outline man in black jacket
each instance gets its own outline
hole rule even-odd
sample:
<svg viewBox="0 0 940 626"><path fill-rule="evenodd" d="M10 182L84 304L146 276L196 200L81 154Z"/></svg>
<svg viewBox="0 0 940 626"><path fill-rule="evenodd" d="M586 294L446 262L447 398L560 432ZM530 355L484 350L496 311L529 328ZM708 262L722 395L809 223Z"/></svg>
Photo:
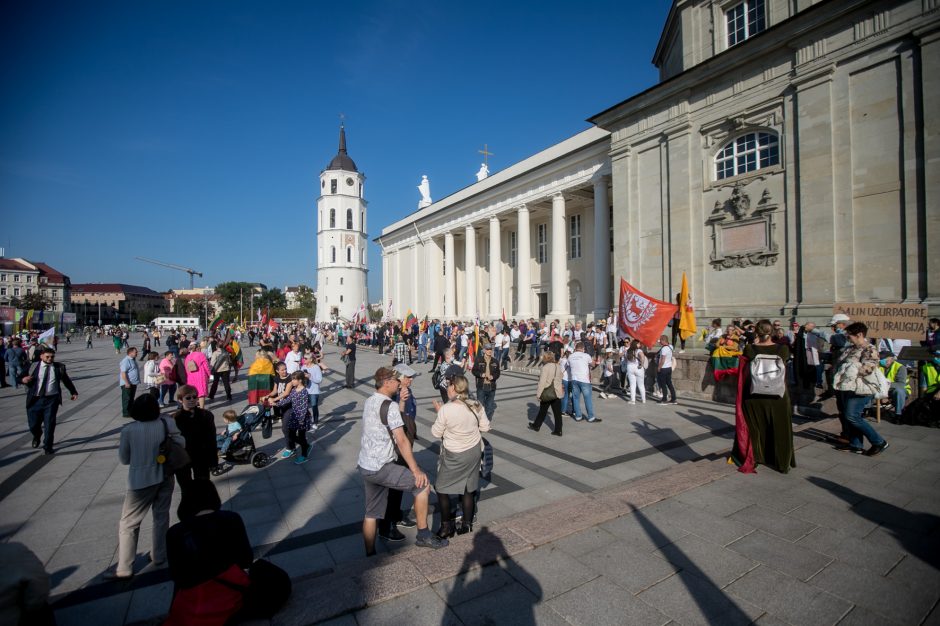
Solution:
<svg viewBox="0 0 940 626"><path fill-rule="evenodd" d="M476 379L477 401L483 405L488 419L492 420L495 409L496 380L500 377L500 368L498 362L493 355L493 344L488 343L483 346L484 351L482 357L478 357L472 368L472 372Z"/></svg>
<svg viewBox="0 0 940 626"><path fill-rule="evenodd" d="M54 437L58 408L62 403L61 385L65 385L71 395L71 400L76 400L78 396L77 390L68 375L64 364L54 362L55 351L47 347L40 347L40 361L33 366L30 374L22 378L21 382L27 386L27 413L29 429L33 435L32 448L38 448L44 431L45 433L44 450L45 454L54 454Z"/></svg>

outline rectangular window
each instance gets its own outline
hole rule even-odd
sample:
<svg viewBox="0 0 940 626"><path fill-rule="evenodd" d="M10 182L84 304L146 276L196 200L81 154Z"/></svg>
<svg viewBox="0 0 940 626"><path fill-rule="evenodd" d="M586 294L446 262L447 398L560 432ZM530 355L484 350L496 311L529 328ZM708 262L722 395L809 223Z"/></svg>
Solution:
<svg viewBox="0 0 940 626"><path fill-rule="evenodd" d="M509 231L509 265L511 268L515 268L517 259L517 231Z"/></svg>
<svg viewBox="0 0 940 626"><path fill-rule="evenodd" d="M336 179L331 179L330 183L331 193L332 194L336 194L337 192L337 187L338 183Z"/></svg>
<svg viewBox="0 0 940 626"><path fill-rule="evenodd" d="M32 283L32 276L30 275L26 275L26 283Z"/></svg>
<svg viewBox="0 0 940 626"><path fill-rule="evenodd" d="M570 259L576 259L581 258L581 222L580 215L572 215L569 219L569 249Z"/></svg>
<svg viewBox="0 0 940 626"><path fill-rule="evenodd" d="M537 251L537 262L540 264L548 262L548 243L547 224L539 224L537 227L538 238Z"/></svg>
<svg viewBox="0 0 940 626"><path fill-rule="evenodd" d="M20 296L20 288L16 287L15 286L13 295L17 297Z"/></svg>
<svg viewBox="0 0 940 626"><path fill-rule="evenodd" d="M765 0L746 0L729 9L726 13L727 41L730 48L766 29Z"/></svg>
<svg viewBox="0 0 940 626"><path fill-rule="evenodd" d="M30 295L32 294L32 290L31 288L27 288L26 291L26 295Z"/></svg>
<svg viewBox="0 0 940 626"><path fill-rule="evenodd" d="M20 275L18 274L14 274L13 277L13 281L16 282L20 282Z"/></svg>
<svg viewBox="0 0 940 626"><path fill-rule="evenodd" d="M7 275L5 274L0 274L0 282L6 282L7 278Z"/></svg>
<svg viewBox="0 0 940 626"><path fill-rule="evenodd" d="M7 294L7 288L5 287L0 287L0 296L6 296Z"/></svg>

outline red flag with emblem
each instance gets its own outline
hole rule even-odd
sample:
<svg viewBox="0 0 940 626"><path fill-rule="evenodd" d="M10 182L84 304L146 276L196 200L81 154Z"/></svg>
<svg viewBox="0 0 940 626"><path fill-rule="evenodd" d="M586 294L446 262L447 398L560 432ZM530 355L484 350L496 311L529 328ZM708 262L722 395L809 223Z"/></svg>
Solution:
<svg viewBox="0 0 940 626"><path fill-rule="evenodd" d="M640 341L643 345L650 346L655 344L678 309L677 305L652 298L641 292L621 278L620 298L618 316L618 325L621 331Z"/></svg>

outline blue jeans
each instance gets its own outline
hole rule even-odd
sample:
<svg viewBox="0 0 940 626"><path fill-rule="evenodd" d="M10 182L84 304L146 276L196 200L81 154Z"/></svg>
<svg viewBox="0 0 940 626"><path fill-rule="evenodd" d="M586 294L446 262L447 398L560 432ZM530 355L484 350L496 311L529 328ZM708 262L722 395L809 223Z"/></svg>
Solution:
<svg viewBox="0 0 940 626"><path fill-rule="evenodd" d="M428 359L428 355L427 348L426 344L419 344L417 350L417 358L418 362L425 363Z"/></svg>
<svg viewBox="0 0 940 626"><path fill-rule="evenodd" d="M588 422L595 419L592 396L592 385L589 383L575 381L571 381L573 393L573 406L576 421L582 419L580 398L583 396Z"/></svg>
<svg viewBox="0 0 940 626"><path fill-rule="evenodd" d="M889 397L895 405L895 409L896 415L901 416L907 399L907 391L904 384L894 384L892 383L889 389Z"/></svg>
<svg viewBox="0 0 940 626"><path fill-rule="evenodd" d="M571 390L571 382L567 380L563 380L563 396L561 400L561 414L567 413L568 405L569 404L572 391Z"/></svg>
<svg viewBox="0 0 940 626"><path fill-rule="evenodd" d="M217 435L217 444L219 447L220 452L224 455L228 450L232 443L232 436L228 434L224 435Z"/></svg>
<svg viewBox="0 0 940 626"><path fill-rule="evenodd" d="M484 406L483 407L488 419L492 421L495 410L495 386L493 386L489 389L485 389L482 385L477 385L477 401Z"/></svg>
<svg viewBox="0 0 940 626"><path fill-rule="evenodd" d="M864 410L872 400L871 396L858 395L852 392L840 392L843 394L846 419L849 432L847 433L851 448L862 449L864 443L863 438L867 438L872 445L880 445L885 441L863 416Z"/></svg>
<svg viewBox="0 0 940 626"><path fill-rule="evenodd" d="M177 386L176 382L171 384L160 384L160 393L159 400L161 405L174 402Z"/></svg>

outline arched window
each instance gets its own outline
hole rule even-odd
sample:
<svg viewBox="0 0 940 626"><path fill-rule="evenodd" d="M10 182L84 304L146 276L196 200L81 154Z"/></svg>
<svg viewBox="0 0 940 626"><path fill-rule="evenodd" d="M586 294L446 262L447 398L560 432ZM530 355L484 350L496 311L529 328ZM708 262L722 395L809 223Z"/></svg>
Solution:
<svg viewBox="0 0 940 626"><path fill-rule="evenodd" d="M352 255L352 247L347 247L347 263L351 263Z"/></svg>
<svg viewBox="0 0 940 626"><path fill-rule="evenodd" d="M352 209L347 209L346 220L346 228L352 231L353 227L353 213Z"/></svg>
<svg viewBox="0 0 940 626"><path fill-rule="evenodd" d="M335 246L331 246L331 261L332 263L336 263L336 250Z"/></svg>
<svg viewBox="0 0 940 626"><path fill-rule="evenodd" d="M330 209L330 213L329 224L330 228L335 228L336 226L336 213L335 209Z"/></svg>
<svg viewBox="0 0 940 626"><path fill-rule="evenodd" d="M779 143L777 135L771 132L757 132L743 135L727 143L715 156L715 171L717 180L731 177L779 164Z"/></svg>

